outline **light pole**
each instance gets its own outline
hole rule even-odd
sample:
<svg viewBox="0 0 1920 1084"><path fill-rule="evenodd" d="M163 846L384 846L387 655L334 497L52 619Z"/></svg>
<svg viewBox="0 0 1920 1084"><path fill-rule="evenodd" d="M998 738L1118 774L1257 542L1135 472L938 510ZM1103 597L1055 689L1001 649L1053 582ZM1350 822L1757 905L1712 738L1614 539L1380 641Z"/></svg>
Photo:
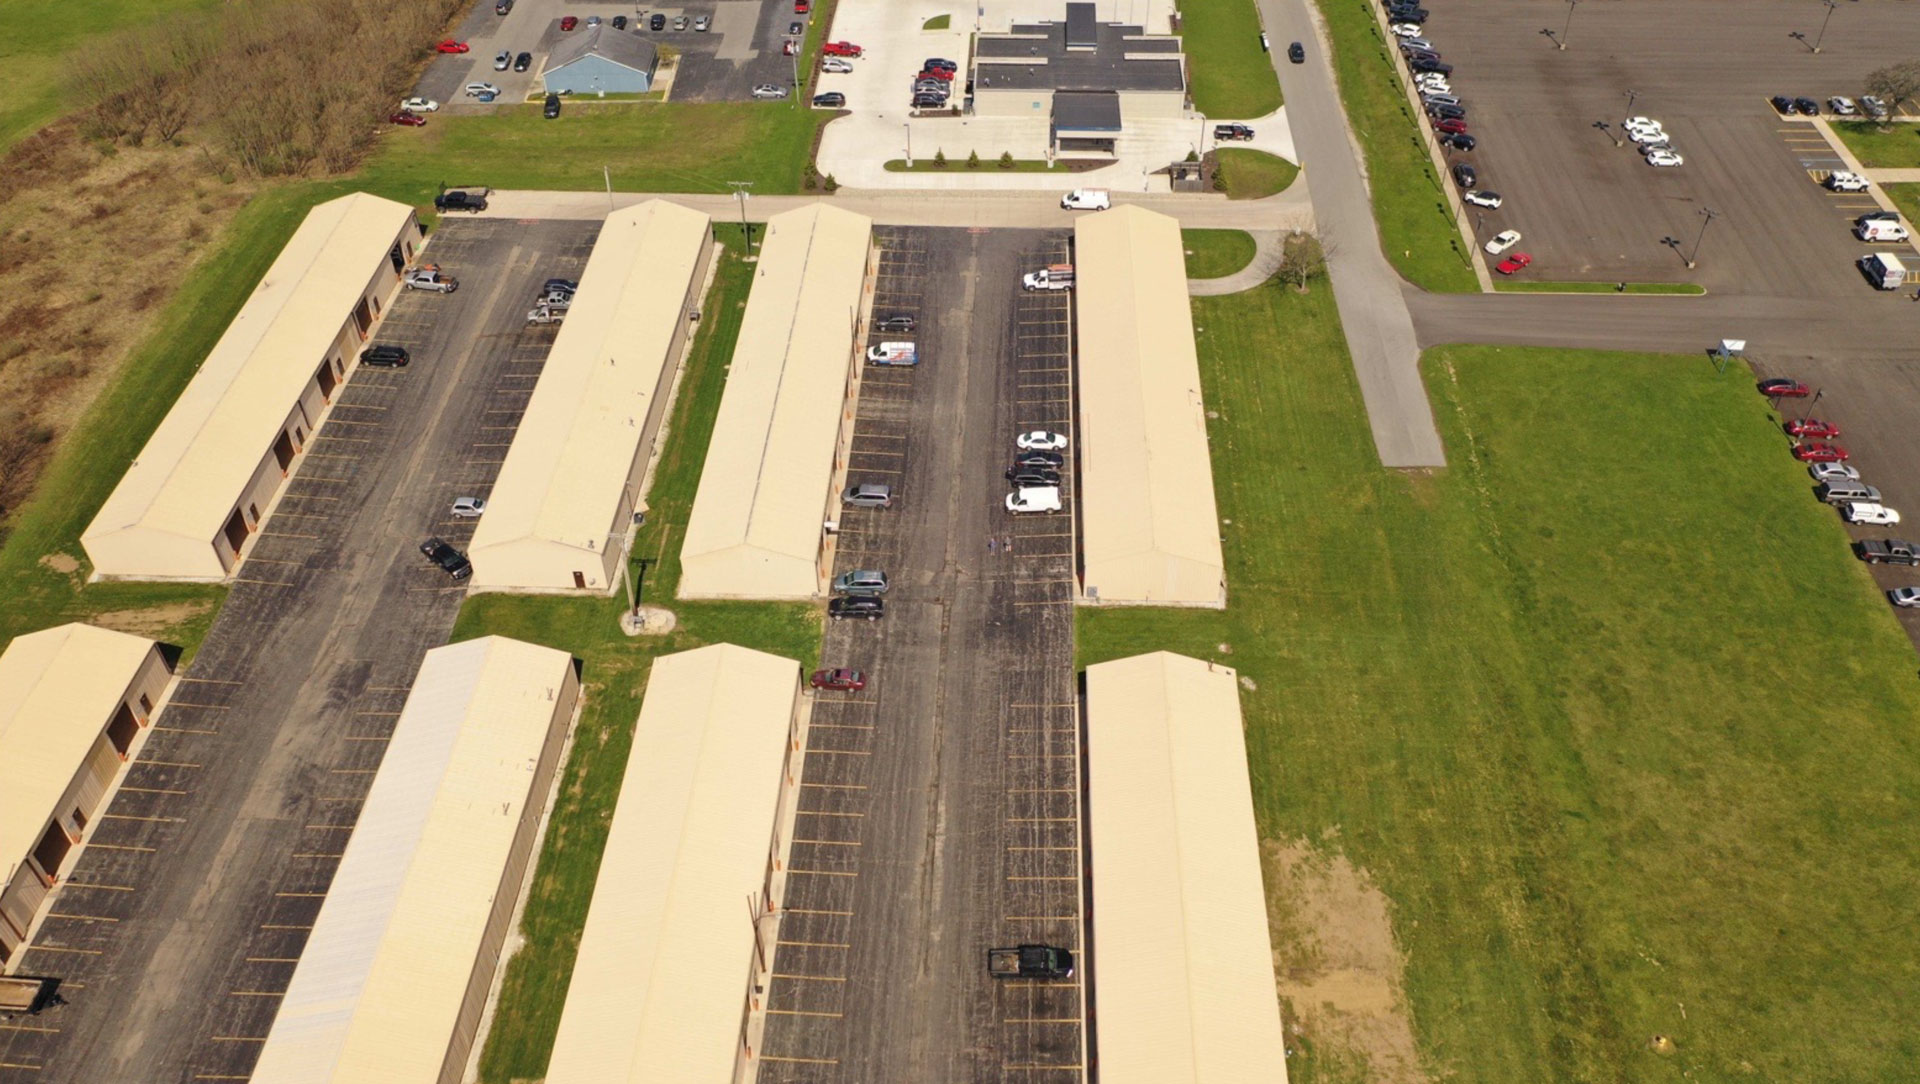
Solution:
<svg viewBox="0 0 1920 1084"><path fill-rule="evenodd" d="M1623 141L1613 132L1612 127L1609 123L1603 120L1595 121L1593 127L1600 130L1612 140L1617 148L1623 146Z"/></svg>
<svg viewBox="0 0 1920 1084"><path fill-rule="evenodd" d="M753 244L750 225L748 221L746 212L747 200L750 196L749 190L755 182L749 181L728 181L727 184L732 187L740 206L743 230L746 240L746 254L751 256Z"/></svg>
<svg viewBox="0 0 1920 1084"><path fill-rule="evenodd" d="M1827 10L1822 23L1820 30L1812 47L1812 52L1816 54L1820 53L1822 40L1829 21L1833 12L1838 5L1836 0L1822 0Z"/></svg>
<svg viewBox="0 0 1920 1084"><path fill-rule="evenodd" d="M1702 208L1701 213L1704 219L1700 233L1696 239L1692 255L1687 259L1686 264L1689 269L1696 267L1698 254L1707 228L1715 218L1719 217L1720 213L1709 208Z"/></svg>
<svg viewBox="0 0 1920 1084"><path fill-rule="evenodd" d="M906 135L906 163L908 168L911 169L913 165L913 156L911 146L911 125L909 121L903 124Z"/></svg>
<svg viewBox="0 0 1920 1084"><path fill-rule="evenodd" d="M1823 389L1816 389L1815 393L1808 401L1807 406L1800 419L1802 423L1806 422L1810 416L1813 408L1823 395Z"/></svg>
<svg viewBox="0 0 1920 1084"><path fill-rule="evenodd" d="M1568 15L1562 33L1557 42L1559 50L1564 51L1567 47L1567 40L1574 9L1579 0L1568 0Z"/></svg>
<svg viewBox="0 0 1920 1084"><path fill-rule="evenodd" d="M1630 89L1624 93L1627 99L1627 116L1632 118L1634 105L1637 98L1637 91Z"/></svg>

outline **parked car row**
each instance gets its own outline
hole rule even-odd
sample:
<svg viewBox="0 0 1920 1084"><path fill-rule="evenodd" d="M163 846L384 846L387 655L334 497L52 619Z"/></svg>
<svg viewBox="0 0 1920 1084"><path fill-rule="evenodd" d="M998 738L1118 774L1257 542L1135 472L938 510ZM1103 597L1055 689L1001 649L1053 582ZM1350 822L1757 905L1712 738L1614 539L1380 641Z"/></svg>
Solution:
<svg viewBox="0 0 1920 1084"><path fill-rule="evenodd" d="M924 61L921 70L913 77L911 107L915 109L943 109L947 108L959 67L955 61L931 56Z"/></svg>
<svg viewBox="0 0 1920 1084"><path fill-rule="evenodd" d="M1832 96L1827 101L1827 108L1837 116L1857 116L1863 114L1870 118L1879 119L1887 117L1890 112L1889 105L1879 98L1871 95L1863 95L1857 100L1844 96ZM1821 115L1821 105L1817 100L1804 96L1794 97L1777 94L1770 99L1771 106L1781 115L1803 114L1809 116Z"/></svg>
<svg viewBox="0 0 1920 1084"><path fill-rule="evenodd" d="M886 613L882 596L889 590L888 577L884 570L860 569L842 573L833 580L831 586L832 595L828 604L828 615L830 619L862 618L870 621L880 619Z"/></svg>
<svg viewBox="0 0 1920 1084"><path fill-rule="evenodd" d="M531 324L556 324L562 322L571 305L578 283L574 280L556 277L547 279L536 294L533 308L528 313L527 321Z"/></svg>
<svg viewBox="0 0 1920 1084"><path fill-rule="evenodd" d="M1800 417L1783 421L1783 430L1795 441L1791 454L1808 465L1809 474L1816 484L1813 492L1818 499L1835 508L1846 523L1865 526L1893 526L1903 521L1900 512L1884 503L1880 491L1864 481L1859 470L1850 464L1847 449L1831 442L1842 434L1839 425L1810 417L1810 409ZM1900 539L1865 539L1853 544L1854 554L1864 562L1920 566L1920 547ZM1756 389L1778 406L1782 400L1807 400L1813 391L1806 384L1788 377L1760 380ZM1889 601L1899 607L1920 607L1920 587L1907 586L1888 590Z"/></svg>
<svg viewBox="0 0 1920 1084"><path fill-rule="evenodd" d="M1004 501L1005 509L1012 514L1051 514L1061 511L1063 506L1060 495L1061 473L1069 440L1065 435L1038 430L1019 434L1015 440L1015 459L1004 475L1013 488Z"/></svg>
<svg viewBox="0 0 1920 1084"><path fill-rule="evenodd" d="M1642 116L1625 118L1621 123L1622 130L1641 152L1650 166L1661 167L1678 167L1684 163L1684 158L1673 146L1658 119Z"/></svg>

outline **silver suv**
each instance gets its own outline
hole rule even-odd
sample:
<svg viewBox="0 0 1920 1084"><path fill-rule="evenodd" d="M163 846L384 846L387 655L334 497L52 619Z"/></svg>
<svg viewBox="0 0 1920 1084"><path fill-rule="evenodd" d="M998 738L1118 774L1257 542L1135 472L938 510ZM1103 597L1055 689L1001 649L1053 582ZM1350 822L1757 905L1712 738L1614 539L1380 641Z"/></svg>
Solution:
<svg viewBox="0 0 1920 1084"><path fill-rule="evenodd" d="M834 593L852 596L876 596L885 594L888 589L888 580L885 572L878 570L854 570L842 574L833 580L832 589Z"/></svg>
<svg viewBox="0 0 1920 1084"><path fill-rule="evenodd" d="M888 508L892 503L891 486L883 484L863 483L850 486L843 492L843 502L847 505L857 507Z"/></svg>

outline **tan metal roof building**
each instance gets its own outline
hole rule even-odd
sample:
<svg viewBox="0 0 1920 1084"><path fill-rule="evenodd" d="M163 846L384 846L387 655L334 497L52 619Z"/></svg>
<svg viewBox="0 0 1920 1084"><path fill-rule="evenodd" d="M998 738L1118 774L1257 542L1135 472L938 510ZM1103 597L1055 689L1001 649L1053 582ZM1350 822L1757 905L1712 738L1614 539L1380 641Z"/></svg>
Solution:
<svg viewBox="0 0 1920 1084"><path fill-rule="evenodd" d="M421 237L410 206L358 192L320 204L309 212L81 537L99 576L215 580L225 577L296 457L320 422L333 389L357 361L358 349L399 283L399 265L411 259Z"/></svg>
<svg viewBox="0 0 1920 1084"><path fill-rule="evenodd" d="M834 517L838 502L832 489L852 415L851 389L860 372L854 344L867 272L871 219L833 207L817 204L771 216L682 549L681 597L805 598L820 594L826 571L822 561L823 523Z"/></svg>
<svg viewBox="0 0 1920 1084"><path fill-rule="evenodd" d="M653 1084L666 1081L723 1083L733 1080L755 947L746 901L764 888L773 847L788 738L799 698L797 662L723 643L659 658L653 665L549 1065L546 1084Z"/></svg>
<svg viewBox="0 0 1920 1084"><path fill-rule="evenodd" d="M689 325L688 310L697 306L711 247L706 214L655 199L608 216L520 423L469 550L475 568L470 585L477 589L610 591L617 581L624 536L640 498L639 489L658 434Z"/></svg>
<svg viewBox="0 0 1920 1084"><path fill-rule="evenodd" d="M0 964L20 945L70 851L85 834L142 726L147 723L172 674L168 663L153 640L76 623L15 637L0 656Z"/></svg>
<svg viewBox="0 0 1920 1084"><path fill-rule="evenodd" d="M1076 310L1079 345L1080 449L1080 500L1085 598L1091 602L1224 607L1226 589L1202 395L1179 226L1175 219L1128 205L1081 218L1076 225Z"/></svg>
<svg viewBox="0 0 1920 1084"><path fill-rule="evenodd" d="M537 840L539 822L578 690L571 657L565 652L497 636L437 648L426 655L253 1073L254 1084L460 1084L520 886Z"/></svg>
<svg viewBox="0 0 1920 1084"><path fill-rule="evenodd" d="M1285 1084L1284 1047L1235 671L1163 651L1087 667L1087 825L1092 890L1093 1001L1102 1084Z"/></svg>

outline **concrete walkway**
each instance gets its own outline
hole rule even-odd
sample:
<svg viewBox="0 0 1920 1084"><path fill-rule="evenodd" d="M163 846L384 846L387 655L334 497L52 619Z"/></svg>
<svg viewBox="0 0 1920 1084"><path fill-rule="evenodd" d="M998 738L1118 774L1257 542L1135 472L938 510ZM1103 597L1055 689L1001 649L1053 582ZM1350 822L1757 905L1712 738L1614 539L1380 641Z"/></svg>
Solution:
<svg viewBox="0 0 1920 1084"><path fill-rule="evenodd" d="M1284 231L1248 231L1255 241L1256 249L1254 256L1246 267L1231 275L1209 279L1189 279L1189 292L1191 296L1216 296L1237 293L1257 287L1269 279L1278 268L1282 259Z"/></svg>
<svg viewBox="0 0 1920 1084"><path fill-rule="evenodd" d="M1330 64L1327 40L1309 0L1259 0L1263 24L1273 44L1271 58L1280 77L1321 240L1327 253L1331 282L1380 460L1387 467L1410 468L1445 466L1444 451L1418 369L1419 347L1400 278L1383 255L1361 163L1363 158L1350 133ZM1286 44L1295 39L1307 44L1307 63L1295 66L1285 60Z"/></svg>

